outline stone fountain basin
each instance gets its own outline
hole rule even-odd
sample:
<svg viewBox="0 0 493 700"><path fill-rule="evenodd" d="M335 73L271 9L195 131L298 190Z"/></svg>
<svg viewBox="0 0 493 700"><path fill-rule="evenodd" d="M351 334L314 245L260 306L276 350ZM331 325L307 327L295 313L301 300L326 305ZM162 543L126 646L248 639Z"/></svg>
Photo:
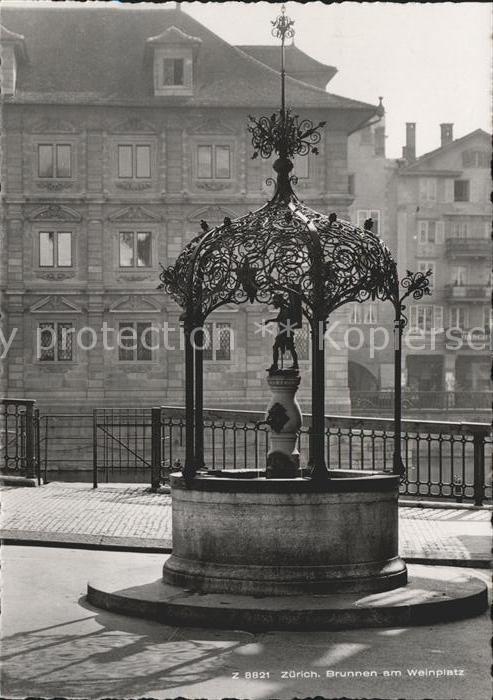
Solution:
<svg viewBox="0 0 493 700"><path fill-rule="evenodd" d="M285 596L345 592L379 592L401 587L407 583L407 568L398 553L398 476L381 472L352 470L331 470L328 484L314 486L310 479L268 479L246 472L243 477L199 473L189 488L180 474L171 475L173 534L173 553L163 567L163 580L167 584L205 593L223 593L241 595Z"/></svg>

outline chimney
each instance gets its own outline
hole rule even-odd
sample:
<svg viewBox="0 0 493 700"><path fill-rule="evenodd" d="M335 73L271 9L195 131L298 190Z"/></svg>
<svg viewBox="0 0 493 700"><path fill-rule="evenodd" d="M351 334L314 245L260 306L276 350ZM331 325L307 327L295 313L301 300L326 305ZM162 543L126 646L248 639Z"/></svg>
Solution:
<svg viewBox="0 0 493 700"><path fill-rule="evenodd" d="M440 123L441 135L441 147L443 147L449 143L453 142L453 123Z"/></svg>
<svg viewBox="0 0 493 700"><path fill-rule="evenodd" d="M406 144L403 150L403 158L409 163L413 163L416 159L416 123L406 123Z"/></svg>

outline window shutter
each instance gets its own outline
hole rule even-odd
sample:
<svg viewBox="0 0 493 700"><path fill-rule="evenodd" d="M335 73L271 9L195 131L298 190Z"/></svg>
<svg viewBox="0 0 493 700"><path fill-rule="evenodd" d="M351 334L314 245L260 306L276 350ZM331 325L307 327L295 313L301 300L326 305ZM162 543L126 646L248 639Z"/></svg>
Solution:
<svg viewBox="0 0 493 700"><path fill-rule="evenodd" d="M416 329L417 327L417 314L418 306L413 304L410 308L410 328L412 329Z"/></svg>
<svg viewBox="0 0 493 700"><path fill-rule="evenodd" d="M444 222L442 221L437 221L436 224L436 244L442 245L444 242Z"/></svg>
<svg viewBox="0 0 493 700"><path fill-rule="evenodd" d="M433 201L437 201L437 180L433 178L430 178L428 182L429 182L428 189L428 198Z"/></svg>
<svg viewBox="0 0 493 700"><path fill-rule="evenodd" d="M368 218L368 211L366 210L358 210L357 213L357 225L359 228L363 228L365 220Z"/></svg>
<svg viewBox="0 0 493 700"><path fill-rule="evenodd" d="M426 221L419 221L418 224L418 242L421 244L425 244L427 241L428 226L428 222Z"/></svg>
<svg viewBox="0 0 493 700"><path fill-rule="evenodd" d="M453 180L451 179L446 179L445 182L445 202L450 202L454 201L454 187Z"/></svg>
<svg viewBox="0 0 493 700"><path fill-rule="evenodd" d="M193 62L191 58L185 58L184 63L184 85L189 87L193 87Z"/></svg>
<svg viewBox="0 0 493 700"><path fill-rule="evenodd" d="M443 307L441 306L435 306L433 307L434 311L434 326L433 324L434 329L443 329Z"/></svg>
<svg viewBox="0 0 493 700"><path fill-rule="evenodd" d="M424 178L420 178L419 183L419 198L421 201L426 200L427 196L427 184L425 179Z"/></svg>

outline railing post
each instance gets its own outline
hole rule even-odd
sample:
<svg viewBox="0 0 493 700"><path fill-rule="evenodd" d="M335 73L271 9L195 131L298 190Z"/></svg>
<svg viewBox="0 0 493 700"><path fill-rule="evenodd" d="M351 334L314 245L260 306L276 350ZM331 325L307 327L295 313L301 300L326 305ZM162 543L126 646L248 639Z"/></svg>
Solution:
<svg viewBox="0 0 493 700"><path fill-rule="evenodd" d="M160 477L162 458L161 429L161 407L153 407L151 410L151 490L157 490L160 485Z"/></svg>
<svg viewBox="0 0 493 700"><path fill-rule="evenodd" d="M26 410L25 417L26 421L25 426L26 452L26 469L25 474L26 478L35 478L35 438L34 415L34 406L32 402L26 403Z"/></svg>
<svg viewBox="0 0 493 700"><path fill-rule="evenodd" d="M483 504L485 483L485 433L475 433L473 438L474 460L474 502L476 506L482 506Z"/></svg>
<svg viewBox="0 0 493 700"><path fill-rule="evenodd" d="M93 410L93 487L94 489L98 487L98 437L97 430L98 432L97 415L97 410L95 407Z"/></svg>
<svg viewBox="0 0 493 700"><path fill-rule="evenodd" d="M36 473L38 485L41 485L41 467L40 444L40 415L39 410L37 407L34 411L35 433L35 459Z"/></svg>

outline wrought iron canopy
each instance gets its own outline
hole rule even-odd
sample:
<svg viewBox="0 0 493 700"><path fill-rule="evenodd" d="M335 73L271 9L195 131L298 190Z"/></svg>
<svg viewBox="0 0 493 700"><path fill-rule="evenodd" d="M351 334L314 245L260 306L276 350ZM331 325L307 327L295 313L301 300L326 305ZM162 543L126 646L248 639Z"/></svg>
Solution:
<svg viewBox="0 0 493 700"><path fill-rule="evenodd" d="M221 225L210 229L205 221L201 222L202 232L188 244L172 266L162 269L160 286L182 307L185 330L186 478L190 481L203 462L203 355L192 343L192 329L200 327L211 312L227 304L239 305L248 301L271 304L277 294L290 302L295 297L312 326L312 418L310 447L311 477L314 483L328 479L325 463L325 405L324 324L330 313L349 302L363 302L370 299L390 300L394 307L397 338L395 345L394 472L401 473L400 439L401 403L401 336L406 321L404 301L410 297L417 300L430 293L430 272L409 272L399 281L396 264L385 244L372 230L371 219L361 229L333 214L322 214L301 203L293 190L296 180L291 174L294 155L317 154L324 122L316 125L293 114L285 105L284 41L294 34L293 23L285 14L284 5L279 16L273 24L272 34L281 39L281 109L270 117L250 118L249 126L255 157L269 158L275 152L278 157L273 166L277 176L273 198L258 210L232 220L226 217Z"/></svg>
<svg viewBox="0 0 493 700"><path fill-rule="evenodd" d="M300 202L292 191L286 192L286 169L292 165L288 159L281 159L275 197L260 209L233 220L226 218L223 224L203 232L189 243L173 265L161 271L162 286L185 311L185 318L198 325L213 311L223 305L250 302L272 303L273 294L300 294L305 316L309 319L326 319L331 312L348 302L391 298L397 284L396 267L389 250L372 231L356 228L348 222L337 219L335 213L328 216L319 213Z"/></svg>
<svg viewBox="0 0 493 700"><path fill-rule="evenodd" d="M273 166L277 176L274 197L259 210L233 220L225 218L223 224L210 229L205 221L201 222L203 231L187 245L174 264L160 272L161 286L184 310L184 322L199 326L211 312L223 305L257 301L264 303L272 302L274 294L298 294L306 317L311 321L325 320L331 312L348 302L392 298L399 286L395 264L388 249L372 231L370 222L365 229L356 228L349 222L338 220L336 214L324 215L313 210L298 200L292 188L296 181L290 174L293 168L292 157L318 153L317 145L321 140L320 130L326 122L315 125L308 119L301 119L285 106L284 40L294 35L293 22L287 17L283 6L280 14L272 24L272 34L281 39L281 109L270 117L250 118L248 129L252 135L253 157L269 158L274 152L279 156Z"/></svg>

